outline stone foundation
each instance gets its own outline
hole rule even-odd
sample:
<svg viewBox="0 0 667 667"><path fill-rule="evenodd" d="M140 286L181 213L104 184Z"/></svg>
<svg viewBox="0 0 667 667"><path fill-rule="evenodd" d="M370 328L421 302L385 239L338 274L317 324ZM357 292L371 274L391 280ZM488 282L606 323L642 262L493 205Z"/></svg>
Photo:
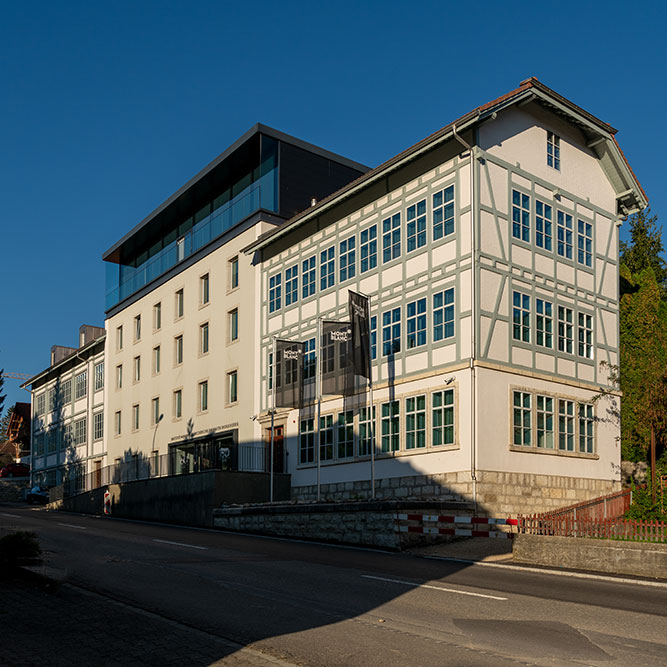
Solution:
<svg viewBox="0 0 667 667"><path fill-rule="evenodd" d="M484 471L476 472L477 513L497 517L503 517L544 512L621 490L620 481L589 479L527 473ZM376 500L432 500L468 502L473 501L473 482L469 471L380 479L376 480ZM322 485L320 494L321 500L360 500L370 498L370 481L344 482ZM292 499L311 501L317 499L317 486L292 487Z"/></svg>

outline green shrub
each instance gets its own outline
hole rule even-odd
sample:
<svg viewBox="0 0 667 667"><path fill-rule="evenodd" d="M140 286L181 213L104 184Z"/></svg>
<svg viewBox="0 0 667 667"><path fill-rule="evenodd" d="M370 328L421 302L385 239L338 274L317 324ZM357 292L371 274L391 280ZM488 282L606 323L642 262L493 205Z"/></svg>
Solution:
<svg viewBox="0 0 667 667"><path fill-rule="evenodd" d="M667 496L664 500L664 506L663 504L660 487L657 490L655 505L652 500L651 486L650 483L646 487L637 488L632 484L632 503L625 514L625 518L639 520L654 520L667 521Z"/></svg>
<svg viewBox="0 0 667 667"><path fill-rule="evenodd" d="M0 564L5 567L13 567L32 562L39 558L41 550L35 533L27 531L19 531L3 536L0 540Z"/></svg>

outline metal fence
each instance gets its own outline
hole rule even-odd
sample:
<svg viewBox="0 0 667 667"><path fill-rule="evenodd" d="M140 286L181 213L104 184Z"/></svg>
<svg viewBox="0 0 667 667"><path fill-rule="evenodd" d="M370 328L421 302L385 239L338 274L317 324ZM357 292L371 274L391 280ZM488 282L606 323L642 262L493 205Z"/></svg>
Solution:
<svg viewBox="0 0 667 667"><path fill-rule="evenodd" d="M625 489L607 495L535 515L535 517L553 518L556 517L569 517L574 520L580 519L590 521L622 517L629 508L632 502L632 489Z"/></svg>

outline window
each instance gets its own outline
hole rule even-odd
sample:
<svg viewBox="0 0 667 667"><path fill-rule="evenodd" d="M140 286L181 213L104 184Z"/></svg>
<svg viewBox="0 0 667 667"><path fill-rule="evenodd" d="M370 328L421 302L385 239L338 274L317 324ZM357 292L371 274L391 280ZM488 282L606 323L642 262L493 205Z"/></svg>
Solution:
<svg viewBox="0 0 667 667"><path fill-rule="evenodd" d="M454 389L433 392L432 397L432 446L452 445L455 443L454 422Z"/></svg>
<svg viewBox="0 0 667 667"><path fill-rule="evenodd" d="M116 436L121 435L121 411L116 411L114 417L114 432Z"/></svg>
<svg viewBox="0 0 667 667"><path fill-rule="evenodd" d="M337 457L340 459L354 457L354 439L353 410L348 410L338 414L337 452Z"/></svg>
<svg viewBox="0 0 667 667"><path fill-rule="evenodd" d="M282 275L279 273L269 278L269 312L274 312L281 308L281 281Z"/></svg>
<svg viewBox="0 0 667 667"><path fill-rule="evenodd" d="M161 360L161 350L160 346L156 346L153 350L153 374L160 374Z"/></svg>
<svg viewBox="0 0 667 667"><path fill-rule="evenodd" d="M43 393L37 396L35 414L38 416L43 415L46 411L45 407L46 395Z"/></svg>
<svg viewBox="0 0 667 667"><path fill-rule="evenodd" d="M239 273L238 258L234 256L229 262L229 279L230 289L234 289L238 287L239 283Z"/></svg>
<svg viewBox="0 0 667 667"><path fill-rule="evenodd" d="M513 444L517 446L526 446L530 447L532 445L531 430L531 394L526 392L514 391L513 396L514 409L513 410Z"/></svg>
<svg viewBox="0 0 667 667"><path fill-rule="evenodd" d="M296 264L286 270L285 275L285 305L288 306L298 301L298 264Z"/></svg>
<svg viewBox="0 0 667 667"><path fill-rule="evenodd" d="M334 456L333 440L334 434L333 419L333 415L325 415L320 418L319 440L320 448L320 460L325 461L332 460Z"/></svg>
<svg viewBox="0 0 667 667"><path fill-rule="evenodd" d="M315 268L316 258L314 255L302 262L302 279L303 283L302 290L302 296L304 299L315 294L315 284L316 270Z"/></svg>
<svg viewBox="0 0 667 667"><path fill-rule="evenodd" d="M381 404L381 452L393 452L399 449L400 418L399 411L399 401L396 400Z"/></svg>
<svg viewBox="0 0 667 667"><path fill-rule="evenodd" d="M237 371L233 371L228 374L228 403L236 403L238 399Z"/></svg>
<svg viewBox="0 0 667 667"><path fill-rule="evenodd" d="M182 335L175 337L174 342L175 340L175 364L177 365L183 363L183 336Z"/></svg>
<svg viewBox="0 0 667 667"><path fill-rule="evenodd" d="M547 131L547 165L557 170L560 170L560 137L552 132Z"/></svg>
<svg viewBox="0 0 667 667"><path fill-rule="evenodd" d="M103 389L104 385L104 362L100 362L94 366L94 387L95 391Z"/></svg>
<svg viewBox="0 0 667 667"><path fill-rule="evenodd" d="M594 419L593 404L579 403L579 452L591 454L594 452Z"/></svg>
<svg viewBox="0 0 667 667"><path fill-rule="evenodd" d="M309 418L300 420L299 449L299 463L312 463L314 460L314 418Z"/></svg>
<svg viewBox="0 0 667 667"><path fill-rule="evenodd" d="M85 397L87 393L87 371L85 371L75 376L75 399L79 399Z"/></svg>
<svg viewBox="0 0 667 667"><path fill-rule="evenodd" d="M454 335L454 287L449 289L433 294L433 340L437 341L453 337Z"/></svg>
<svg viewBox="0 0 667 667"><path fill-rule="evenodd" d="M157 425L159 422L161 417L160 412L159 397L152 398L151 407L152 407L151 414L152 425Z"/></svg>
<svg viewBox="0 0 667 667"><path fill-rule="evenodd" d="M312 382L315 380L316 372L316 355L315 348L316 338L309 338L305 343L304 351L303 372L304 382Z"/></svg>
<svg viewBox="0 0 667 667"><path fill-rule="evenodd" d="M182 390L179 389L173 392L173 414L174 418L179 419L182 417Z"/></svg>
<svg viewBox="0 0 667 667"><path fill-rule="evenodd" d="M57 451L58 447L58 439L57 437L58 433L58 429L56 426L52 426L48 431L46 435L47 440L47 444L46 449L47 453L53 453Z"/></svg>
<svg viewBox="0 0 667 667"><path fill-rule="evenodd" d="M434 241L454 233L454 186L452 185L433 195L433 239Z"/></svg>
<svg viewBox="0 0 667 667"><path fill-rule="evenodd" d="M62 399L63 405L69 404L72 399L72 382L70 378L62 383L61 389Z"/></svg>
<svg viewBox="0 0 667 667"><path fill-rule="evenodd" d="M554 449L554 399L550 397L541 395L536 395L536 418L537 416L536 444L538 448Z"/></svg>
<svg viewBox="0 0 667 667"><path fill-rule="evenodd" d="M529 196L513 189L512 194L512 233L513 237L526 242L530 242L530 200Z"/></svg>
<svg viewBox="0 0 667 667"><path fill-rule="evenodd" d="M238 309L234 309L228 313L229 323L229 340L233 342L234 341L238 340Z"/></svg>
<svg viewBox="0 0 667 667"><path fill-rule="evenodd" d="M122 325L116 328L116 346L118 351L122 350L123 348L123 329Z"/></svg>
<svg viewBox="0 0 667 667"><path fill-rule="evenodd" d="M573 344L574 340L573 329L573 310L569 308L561 306L558 306L558 350L569 354L573 354Z"/></svg>
<svg viewBox="0 0 667 667"><path fill-rule="evenodd" d="M74 426L73 445L76 446L85 444L87 441L87 420L85 417L74 422Z"/></svg>
<svg viewBox="0 0 667 667"><path fill-rule="evenodd" d="M123 369L122 364L116 367L116 386L117 390L122 388L123 380L123 375L122 371Z"/></svg>
<svg viewBox="0 0 667 667"><path fill-rule="evenodd" d="M426 445L426 395L406 398L406 411L405 415L406 425L406 449L424 448Z"/></svg>
<svg viewBox="0 0 667 667"><path fill-rule="evenodd" d="M177 319L183 317L184 311L184 291L185 290L181 289L176 291L175 296L175 318Z"/></svg>
<svg viewBox="0 0 667 667"><path fill-rule="evenodd" d="M588 267L592 267L592 225L589 223L582 220L578 220L577 249L578 247L578 262Z"/></svg>
<svg viewBox="0 0 667 667"><path fill-rule="evenodd" d="M137 315L134 319L134 340L135 342L140 340L141 338L141 315Z"/></svg>
<svg viewBox="0 0 667 667"><path fill-rule="evenodd" d="M536 222L535 241L537 246L551 252L552 248L552 207L536 199L535 205L536 217Z"/></svg>
<svg viewBox="0 0 667 667"><path fill-rule="evenodd" d="M140 408L139 404L132 405L132 430L136 432L139 428L140 422Z"/></svg>
<svg viewBox="0 0 667 667"><path fill-rule="evenodd" d="M401 310L399 306L382 314L382 330L383 356L400 352L401 324Z"/></svg>
<svg viewBox="0 0 667 667"><path fill-rule="evenodd" d="M407 316L406 320L407 336L407 348L410 349L426 344L426 298L422 298L407 304Z"/></svg>
<svg viewBox="0 0 667 667"><path fill-rule="evenodd" d="M574 402L569 400L562 400L559 401L559 450L564 451L574 451Z"/></svg>
<svg viewBox="0 0 667 667"><path fill-rule="evenodd" d="M352 236L347 239L340 242L339 249L339 271L340 281L342 282L355 277L356 271L356 236Z"/></svg>
<svg viewBox="0 0 667 667"><path fill-rule="evenodd" d="M206 323L200 326L200 354L203 355L209 353L209 325L210 324Z"/></svg>
<svg viewBox="0 0 667 667"><path fill-rule="evenodd" d="M54 411L56 408L56 388L53 388L48 391L48 399L47 403L49 412L50 411Z"/></svg>
<svg viewBox="0 0 667 667"><path fill-rule="evenodd" d="M200 278L200 301L201 305L208 304L210 299L210 285L209 274L207 273Z"/></svg>
<svg viewBox="0 0 667 667"><path fill-rule="evenodd" d="M573 221L572 216L561 211L557 211L557 254L567 259L572 259L573 247Z"/></svg>
<svg viewBox="0 0 667 667"><path fill-rule="evenodd" d="M385 219L382 224L383 234L383 262L388 262L400 256L401 250L400 212L390 217Z"/></svg>
<svg viewBox="0 0 667 667"><path fill-rule="evenodd" d="M335 275L335 247L333 246L325 250L320 253L320 290L324 290L334 285Z"/></svg>
<svg viewBox="0 0 667 667"><path fill-rule="evenodd" d="M524 342L530 342L530 296L516 291L513 291L513 339Z"/></svg>
<svg viewBox="0 0 667 667"><path fill-rule="evenodd" d="M141 373L140 356L136 356L138 357L134 357L133 364L133 380L135 383L140 381L141 377Z"/></svg>
<svg viewBox="0 0 667 667"><path fill-rule="evenodd" d="M578 355L588 359L593 359L592 332L592 315L582 313L578 313Z"/></svg>
<svg viewBox="0 0 667 667"><path fill-rule="evenodd" d="M553 322L552 303L536 297L536 344L548 348L553 348Z"/></svg>
<svg viewBox="0 0 667 667"><path fill-rule="evenodd" d="M376 414L375 406L372 407L372 419L370 418L371 410L367 407L361 407L359 413L359 456L369 456L371 453L371 449L375 434L374 431L374 425Z"/></svg>
<svg viewBox="0 0 667 667"><path fill-rule="evenodd" d="M377 354L377 316L372 316L370 326L371 350L371 358L376 360Z"/></svg>
<svg viewBox="0 0 667 667"><path fill-rule="evenodd" d="M104 412L98 412L93 415L93 440L97 441L103 439L104 429Z"/></svg>
<svg viewBox="0 0 667 667"><path fill-rule="evenodd" d="M203 412L208 410L208 381L204 381L199 383L199 409Z"/></svg>
<svg viewBox="0 0 667 667"><path fill-rule="evenodd" d="M426 245L426 201L425 199L408 207L406 212L407 232L407 253Z"/></svg>
<svg viewBox="0 0 667 667"><path fill-rule="evenodd" d="M153 306L153 325L155 332L161 329L162 312L161 311L161 302L159 302Z"/></svg>
<svg viewBox="0 0 667 667"><path fill-rule="evenodd" d="M361 264L360 268L361 274L377 267L377 225L373 225L367 229L362 231L360 237L360 250Z"/></svg>

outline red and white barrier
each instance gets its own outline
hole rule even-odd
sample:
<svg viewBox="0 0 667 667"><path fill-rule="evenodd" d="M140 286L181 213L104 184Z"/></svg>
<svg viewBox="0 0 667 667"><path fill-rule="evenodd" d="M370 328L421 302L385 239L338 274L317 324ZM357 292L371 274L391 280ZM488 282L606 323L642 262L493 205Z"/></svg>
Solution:
<svg viewBox="0 0 667 667"><path fill-rule="evenodd" d="M424 534L449 535L475 537L503 538L508 539L513 538L513 533L495 529L496 526L518 526L518 519L500 518L417 514L394 514L396 532L404 532ZM471 525L486 525L487 529L462 528L456 526Z"/></svg>

